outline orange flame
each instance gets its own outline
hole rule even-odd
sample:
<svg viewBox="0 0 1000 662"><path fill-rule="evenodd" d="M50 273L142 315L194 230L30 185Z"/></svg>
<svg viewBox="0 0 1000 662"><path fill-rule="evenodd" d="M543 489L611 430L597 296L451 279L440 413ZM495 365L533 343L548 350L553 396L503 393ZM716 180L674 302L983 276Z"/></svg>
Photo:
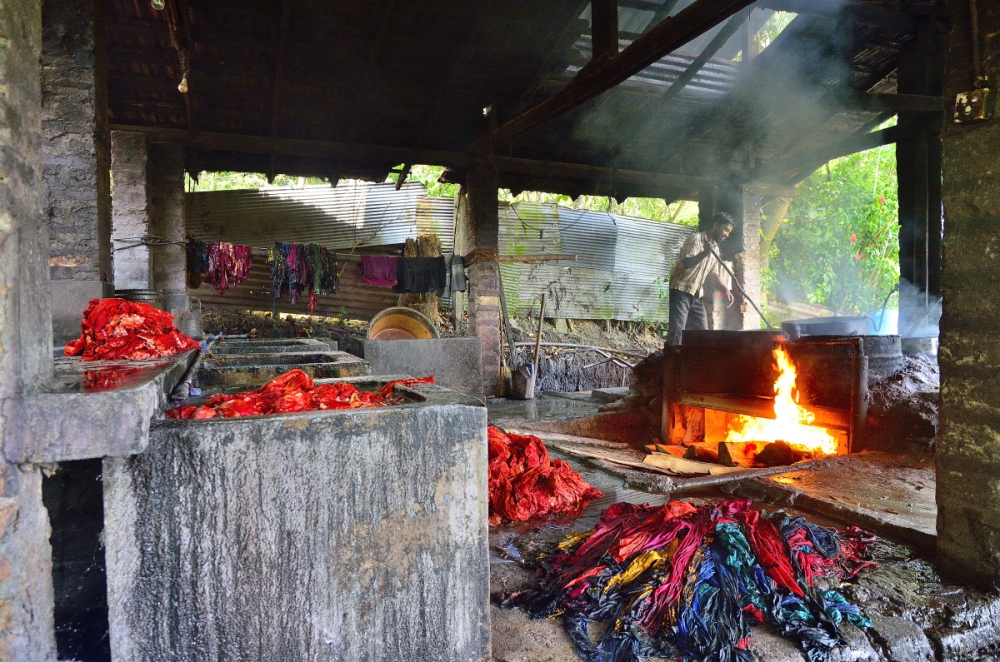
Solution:
<svg viewBox="0 0 1000 662"><path fill-rule="evenodd" d="M830 455L837 453L837 438L826 429L811 425L816 415L798 404L798 393L796 387L796 371L785 349L779 348L773 351L779 374L774 386L775 395L774 410L776 416L774 420L742 415L732 425L728 432L726 442L771 442L782 440L793 447Z"/></svg>

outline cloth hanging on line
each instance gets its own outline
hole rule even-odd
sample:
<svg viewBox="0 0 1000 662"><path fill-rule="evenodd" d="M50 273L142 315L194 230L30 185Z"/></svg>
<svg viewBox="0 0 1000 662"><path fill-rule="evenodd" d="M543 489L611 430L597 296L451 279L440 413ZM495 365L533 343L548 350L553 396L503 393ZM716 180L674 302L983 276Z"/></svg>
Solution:
<svg viewBox="0 0 1000 662"><path fill-rule="evenodd" d="M219 295L224 295L228 288L238 286L248 278L251 265L251 246L233 244L226 242L214 242L207 244L208 267L204 282L214 286Z"/></svg>
<svg viewBox="0 0 1000 662"><path fill-rule="evenodd" d="M188 287L192 289L196 289L200 287L204 281L204 277L209 267L207 249L207 244L192 237L188 237L185 245L186 263L186 282Z"/></svg>
<svg viewBox="0 0 1000 662"><path fill-rule="evenodd" d="M358 275L365 282L372 285L382 287L396 287L398 280L398 273L400 257L396 256L361 256L361 262L358 267Z"/></svg>
<svg viewBox="0 0 1000 662"><path fill-rule="evenodd" d="M444 290L447 283L446 263L444 256L432 257L401 258L398 275L398 283L395 291L402 293L414 293L419 294Z"/></svg>
<svg viewBox="0 0 1000 662"><path fill-rule="evenodd" d="M288 294L291 303L296 304L301 294L308 294L308 310L313 311L318 307L318 295L327 295L335 293L339 287L339 266L333 252L318 244L284 243L278 242L268 250L267 262L271 268L271 278L275 301L281 298L284 294Z"/></svg>

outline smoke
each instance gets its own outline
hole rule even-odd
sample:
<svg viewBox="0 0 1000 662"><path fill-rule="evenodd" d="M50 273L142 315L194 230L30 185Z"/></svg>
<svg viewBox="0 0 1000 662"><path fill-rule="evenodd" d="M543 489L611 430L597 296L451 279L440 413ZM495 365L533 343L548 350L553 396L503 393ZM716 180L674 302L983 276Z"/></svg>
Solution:
<svg viewBox="0 0 1000 662"><path fill-rule="evenodd" d="M922 291L916 286L901 278L899 297L899 335L904 338L919 337L937 337L939 333L939 324L942 312L942 298Z"/></svg>

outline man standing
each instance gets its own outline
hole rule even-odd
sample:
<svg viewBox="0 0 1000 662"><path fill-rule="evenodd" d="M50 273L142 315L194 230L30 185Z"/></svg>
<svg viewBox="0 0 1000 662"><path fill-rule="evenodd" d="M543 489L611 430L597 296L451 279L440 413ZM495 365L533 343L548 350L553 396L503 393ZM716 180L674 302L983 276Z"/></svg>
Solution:
<svg viewBox="0 0 1000 662"><path fill-rule="evenodd" d="M735 225L734 219L723 211L714 215L709 231L692 233L684 243L669 279L669 329L667 341L669 345L681 345L683 331L687 329L704 330L708 328L706 311L701 299L706 282L715 289L725 294L728 306L733 304L733 296L721 277L721 265L717 257L719 250L718 245L730 235Z"/></svg>

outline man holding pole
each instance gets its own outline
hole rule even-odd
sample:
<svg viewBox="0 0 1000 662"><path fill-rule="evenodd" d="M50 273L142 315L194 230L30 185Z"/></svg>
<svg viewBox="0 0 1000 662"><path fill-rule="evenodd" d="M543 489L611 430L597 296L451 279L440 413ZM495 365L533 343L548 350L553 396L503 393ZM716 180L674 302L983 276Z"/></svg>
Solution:
<svg viewBox="0 0 1000 662"><path fill-rule="evenodd" d="M709 231L692 233L684 243L669 279L669 330L667 340L669 345L681 345L683 330L708 330L707 315L701 299L706 282L713 289L724 293L728 305L732 305L734 296L725 283L729 278L723 276L725 266L718 258L718 244L728 238L735 226L734 217L720 211L713 217Z"/></svg>

